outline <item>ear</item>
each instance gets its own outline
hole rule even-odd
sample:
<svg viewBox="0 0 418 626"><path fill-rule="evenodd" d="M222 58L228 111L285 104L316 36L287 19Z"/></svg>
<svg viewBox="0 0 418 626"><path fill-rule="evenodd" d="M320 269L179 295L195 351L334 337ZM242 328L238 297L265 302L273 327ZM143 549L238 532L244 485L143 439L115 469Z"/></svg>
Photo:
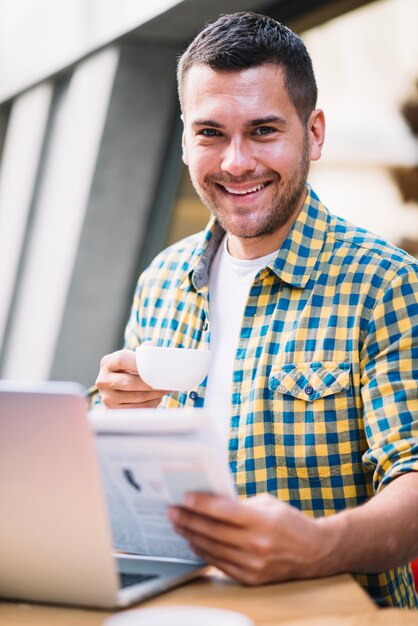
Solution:
<svg viewBox="0 0 418 626"><path fill-rule="evenodd" d="M182 159L185 165L187 166L189 165L188 160L188 154L186 142L186 135L184 125L184 119L183 115L181 115L181 119L183 123L182 142Z"/></svg>
<svg viewBox="0 0 418 626"><path fill-rule="evenodd" d="M323 145L325 140L325 117L323 111L320 109L315 109L311 114L307 125L310 148L310 160L314 161L320 159Z"/></svg>

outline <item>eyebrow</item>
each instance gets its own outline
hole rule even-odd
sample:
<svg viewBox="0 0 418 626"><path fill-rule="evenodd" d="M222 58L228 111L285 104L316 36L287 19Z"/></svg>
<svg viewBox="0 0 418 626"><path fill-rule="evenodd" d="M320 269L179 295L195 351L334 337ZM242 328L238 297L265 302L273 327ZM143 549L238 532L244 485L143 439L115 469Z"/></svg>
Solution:
<svg viewBox="0 0 418 626"><path fill-rule="evenodd" d="M278 123L282 125L287 125L287 122L285 118L278 116L274 115L270 115L264 117L251 120L248 124L250 126L259 126L270 123Z"/></svg>
<svg viewBox="0 0 418 626"><path fill-rule="evenodd" d="M267 116L250 120L245 125L249 127L260 126L270 123L278 123L282 125L287 125L287 121L283 118L279 116L273 115L269 115ZM226 127L219 123L214 120L208 119L197 119L192 122L192 127L199 127L204 126L212 128L220 129L224 129Z"/></svg>
<svg viewBox="0 0 418 626"><path fill-rule="evenodd" d="M220 129L226 128L221 124L216 122L216 121L208 119L197 119L192 122L192 126L194 127L201 126L205 126L213 128L222 128Z"/></svg>

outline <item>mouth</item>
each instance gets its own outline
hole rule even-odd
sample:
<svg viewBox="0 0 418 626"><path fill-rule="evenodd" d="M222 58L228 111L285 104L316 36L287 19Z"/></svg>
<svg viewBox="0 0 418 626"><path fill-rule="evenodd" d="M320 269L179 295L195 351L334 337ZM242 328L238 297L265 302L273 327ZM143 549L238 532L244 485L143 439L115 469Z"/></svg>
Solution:
<svg viewBox="0 0 418 626"><path fill-rule="evenodd" d="M236 186L236 187L228 185L224 185L217 183L218 188L220 188L224 193L229 194L235 196L249 196L253 195L257 193L268 186L271 182L263 182L256 185L249 187L244 188L242 185L240 187Z"/></svg>

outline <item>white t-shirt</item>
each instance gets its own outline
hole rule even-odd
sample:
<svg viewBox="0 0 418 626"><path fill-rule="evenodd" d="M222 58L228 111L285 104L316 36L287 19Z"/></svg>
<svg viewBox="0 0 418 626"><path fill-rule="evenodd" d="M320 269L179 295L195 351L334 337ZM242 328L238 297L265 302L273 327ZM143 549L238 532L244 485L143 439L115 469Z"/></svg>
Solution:
<svg viewBox="0 0 418 626"><path fill-rule="evenodd" d="M230 255L227 248L227 235L219 246L211 265L209 279L209 315L211 360L205 396L205 406L215 415L226 446L228 435L231 401L233 368L237 346L243 320L243 315L249 292L255 277L260 270L266 267L273 258L277 255L277 251L256 259L244 260L235 258Z"/></svg>

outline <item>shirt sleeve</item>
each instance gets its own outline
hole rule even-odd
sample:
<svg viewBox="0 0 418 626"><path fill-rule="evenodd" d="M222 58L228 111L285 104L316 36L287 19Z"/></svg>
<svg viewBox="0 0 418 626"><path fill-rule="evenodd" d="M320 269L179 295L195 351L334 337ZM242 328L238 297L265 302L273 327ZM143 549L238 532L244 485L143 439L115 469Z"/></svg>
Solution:
<svg viewBox="0 0 418 626"><path fill-rule="evenodd" d="M416 267L402 267L386 287L384 294L373 309L361 353L361 392L364 409L364 425L369 448L363 457L363 462L367 468L373 472L373 481L375 492L403 473L411 471L418 471L418 278Z"/></svg>

